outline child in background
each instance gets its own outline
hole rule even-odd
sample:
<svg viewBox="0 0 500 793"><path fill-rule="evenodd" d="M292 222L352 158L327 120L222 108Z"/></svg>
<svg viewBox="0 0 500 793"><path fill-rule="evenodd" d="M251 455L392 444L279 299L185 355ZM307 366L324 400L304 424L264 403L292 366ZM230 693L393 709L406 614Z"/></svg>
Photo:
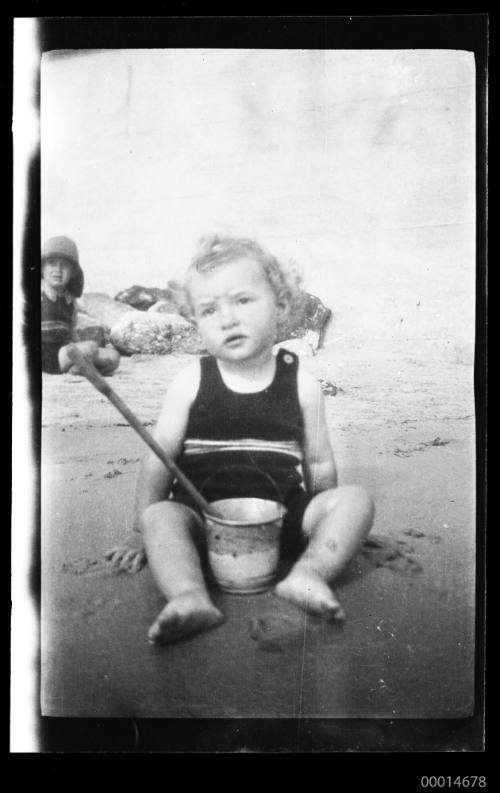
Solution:
<svg viewBox="0 0 500 793"><path fill-rule="evenodd" d="M169 388L155 430L155 438L209 501L237 497L276 498L276 489L268 482L271 477L287 510L282 531L282 553L295 559L289 574L275 586L275 593L309 612L330 619L343 619L343 609L330 585L354 555L371 528L374 505L365 490L355 485L337 486L337 472L329 439L321 388L294 354L284 349L272 354L279 324L285 320L297 290L277 260L252 240L214 237L203 239L186 275L185 292L190 312L209 354L179 373ZM135 529L123 545L108 552L107 557L117 569L136 571L148 560L154 577L167 602L149 629L150 642L173 641L220 624L225 619L210 599L201 562L204 547L203 526L197 509L156 456L150 453L143 461L137 489Z"/></svg>
<svg viewBox="0 0 500 793"><path fill-rule="evenodd" d="M118 366L120 358L118 351L110 348L102 349L93 341L78 342L75 332L76 311L74 301L83 293L84 275L80 266L77 247L71 239L63 236L49 238L42 247L41 260L41 330L42 352L42 371L53 374L68 372L78 374L78 369L71 363L66 350L68 344L75 342L85 357L95 365L102 374L111 374Z"/></svg>

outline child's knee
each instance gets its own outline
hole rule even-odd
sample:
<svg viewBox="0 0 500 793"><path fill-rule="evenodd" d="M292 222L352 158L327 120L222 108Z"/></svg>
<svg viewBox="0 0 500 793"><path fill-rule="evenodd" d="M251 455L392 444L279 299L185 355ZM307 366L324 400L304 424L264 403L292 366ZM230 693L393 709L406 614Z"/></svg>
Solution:
<svg viewBox="0 0 500 793"><path fill-rule="evenodd" d="M166 502L157 502L147 506L141 516L141 520L142 526L145 532L149 532L158 528L162 528L165 523L168 512L168 506Z"/></svg>
<svg viewBox="0 0 500 793"><path fill-rule="evenodd" d="M349 485L344 488L347 495L356 509L362 514L366 521L370 521L373 520L375 508L374 501L369 492L362 485Z"/></svg>
<svg viewBox="0 0 500 793"><path fill-rule="evenodd" d="M73 363L69 356L68 351L70 349L70 345L65 345L59 350L58 355L61 372L65 372L69 371L73 374L79 374L80 372L78 365ZM89 340L90 341L77 342L76 345L81 354L89 361L94 361L97 356L99 348L96 342Z"/></svg>
<svg viewBox="0 0 500 793"><path fill-rule="evenodd" d="M78 342L77 345L82 354L91 359L97 355L99 348L96 342L92 340L82 342Z"/></svg>
<svg viewBox="0 0 500 793"><path fill-rule="evenodd" d="M101 355L111 364L118 366L120 359L120 355L118 351L112 347L109 347L99 351Z"/></svg>
<svg viewBox="0 0 500 793"><path fill-rule="evenodd" d="M116 370L120 362L120 354L113 348L108 348L104 349L98 349L96 360L96 364L102 373L109 374Z"/></svg>
<svg viewBox="0 0 500 793"><path fill-rule="evenodd" d="M141 522L146 535L160 531L173 531L177 528L185 528L190 529L192 524L196 521L194 513L182 504L168 500L153 503L146 507L141 517Z"/></svg>
<svg viewBox="0 0 500 793"><path fill-rule="evenodd" d="M359 485L345 485L322 492L315 497L306 511L305 529L308 534L314 524L321 521L326 515L331 515L339 509L344 513L356 514L362 522L367 523L373 520L374 512L374 501L366 489Z"/></svg>

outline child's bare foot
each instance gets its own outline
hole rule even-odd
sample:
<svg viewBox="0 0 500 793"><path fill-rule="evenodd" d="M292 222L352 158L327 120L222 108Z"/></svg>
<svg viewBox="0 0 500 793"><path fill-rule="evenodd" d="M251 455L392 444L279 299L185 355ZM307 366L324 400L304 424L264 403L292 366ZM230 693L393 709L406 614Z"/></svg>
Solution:
<svg viewBox="0 0 500 793"><path fill-rule="evenodd" d="M169 601L150 628L148 634L149 642L162 643L173 642L205 630L215 627L223 622L224 618L222 614L211 602L202 590L191 590L176 597Z"/></svg>
<svg viewBox="0 0 500 793"><path fill-rule="evenodd" d="M292 602L308 612L330 619L345 620L345 613L334 593L323 579L312 569L295 567L288 576L275 587L275 593L279 596Z"/></svg>

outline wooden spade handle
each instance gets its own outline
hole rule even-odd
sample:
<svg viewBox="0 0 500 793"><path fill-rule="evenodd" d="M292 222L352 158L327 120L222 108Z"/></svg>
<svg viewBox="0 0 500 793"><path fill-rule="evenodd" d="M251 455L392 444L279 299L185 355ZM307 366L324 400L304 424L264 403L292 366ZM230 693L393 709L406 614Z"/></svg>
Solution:
<svg viewBox="0 0 500 793"><path fill-rule="evenodd" d="M174 461L162 448L129 408L88 360L83 355L76 345L72 344L67 347L68 356L74 365L78 367L79 372L87 378L91 384L109 400L124 417L131 426L163 463L175 476L179 482L189 494L202 511L216 517L222 517L204 498L188 478L178 467Z"/></svg>

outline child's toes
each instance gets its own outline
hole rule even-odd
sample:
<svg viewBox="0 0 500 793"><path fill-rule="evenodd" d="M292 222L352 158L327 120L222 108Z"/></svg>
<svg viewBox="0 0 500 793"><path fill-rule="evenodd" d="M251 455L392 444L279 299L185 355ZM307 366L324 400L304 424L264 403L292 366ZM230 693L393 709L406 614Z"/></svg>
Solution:
<svg viewBox="0 0 500 793"><path fill-rule="evenodd" d="M155 643L158 641L160 634L158 627L156 623L152 626L151 626L148 632L148 641L151 643Z"/></svg>
<svg viewBox="0 0 500 793"><path fill-rule="evenodd" d="M330 620L334 620L341 621L345 620L346 616L345 612L340 603L336 602L331 602L324 605L323 613L326 619Z"/></svg>
<svg viewBox="0 0 500 793"><path fill-rule="evenodd" d="M173 613L163 618L158 618L149 629L148 638L150 642L157 643L169 639L174 639L179 630L179 625L180 619L177 614Z"/></svg>
<svg viewBox="0 0 500 793"><path fill-rule="evenodd" d="M161 635L161 629L159 623L155 622L150 628L148 632L148 640L152 643L156 643L160 639Z"/></svg>

